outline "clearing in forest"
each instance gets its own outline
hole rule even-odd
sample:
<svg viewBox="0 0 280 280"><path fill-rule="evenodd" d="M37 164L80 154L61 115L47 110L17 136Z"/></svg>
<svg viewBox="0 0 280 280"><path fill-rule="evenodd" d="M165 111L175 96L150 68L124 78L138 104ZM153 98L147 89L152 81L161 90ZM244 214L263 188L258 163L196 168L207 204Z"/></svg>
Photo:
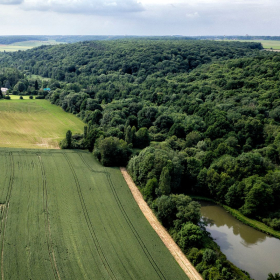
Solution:
<svg viewBox="0 0 280 280"><path fill-rule="evenodd" d="M18 98L16 99L0 101L0 147L31 148L57 149L59 143L65 136L66 132L70 129L74 133L83 133L84 123L74 115L64 112L62 108L51 104L49 101L36 99L34 100L28 99L20 100L18 96L12 98Z"/></svg>
<svg viewBox="0 0 280 280"><path fill-rule="evenodd" d="M0 175L1 233L0 238L1 260L0 264L2 279L143 279L188 279L187 277L143 215L132 195L123 177L118 168L105 168L98 163L90 153L82 151L42 150L29 150L0 148Z"/></svg>

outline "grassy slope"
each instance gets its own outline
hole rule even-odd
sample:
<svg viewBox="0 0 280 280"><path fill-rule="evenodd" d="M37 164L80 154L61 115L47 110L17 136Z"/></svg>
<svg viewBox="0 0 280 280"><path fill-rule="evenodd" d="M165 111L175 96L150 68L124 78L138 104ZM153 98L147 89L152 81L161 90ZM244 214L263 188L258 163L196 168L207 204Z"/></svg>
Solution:
<svg viewBox="0 0 280 280"><path fill-rule="evenodd" d="M8 100L0 100L0 147L32 148L57 148L59 141L64 138L67 130L70 129L74 133L83 133L83 129L84 125L83 122L73 115L65 112L59 107L51 104L46 100L19 100L19 97L14 97L18 99Z"/></svg>
<svg viewBox="0 0 280 280"><path fill-rule="evenodd" d="M14 52L20 50L22 51L30 49L36 47L44 45L51 45L62 44L59 42L54 41L56 40L50 40L48 41L25 41L11 44L7 45L0 45L0 52L6 51L7 52Z"/></svg>
<svg viewBox="0 0 280 280"><path fill-rule="evenodd" d="M154 231L147 222L133 198L118 168L104 168L96 161L90 153L81 151L39 150L18 150L1 148L0 153L0 183L2 187L0 193L0 201L9 207L4 209L0 245L4 244L3 262L4 274L5 279L188 279ZM4 233L5 239L2 244Z"/></svg>

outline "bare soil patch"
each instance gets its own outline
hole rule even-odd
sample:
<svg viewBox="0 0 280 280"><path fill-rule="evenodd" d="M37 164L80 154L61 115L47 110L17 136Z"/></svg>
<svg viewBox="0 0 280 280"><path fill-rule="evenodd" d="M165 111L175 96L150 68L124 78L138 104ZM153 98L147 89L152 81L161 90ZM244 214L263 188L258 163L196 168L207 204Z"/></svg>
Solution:
<svg viewBox="0 0 280 280"><path fill-rule="evenodd" d="M148 205L144 200L141 193L138 189L130 176L125 168L121 167L120 169L123 176L131 191L133 196L144 215L161 239L175 259L186 274L190 280L201 280L203 279L190 262L166 230L160 223Z"/></svg>

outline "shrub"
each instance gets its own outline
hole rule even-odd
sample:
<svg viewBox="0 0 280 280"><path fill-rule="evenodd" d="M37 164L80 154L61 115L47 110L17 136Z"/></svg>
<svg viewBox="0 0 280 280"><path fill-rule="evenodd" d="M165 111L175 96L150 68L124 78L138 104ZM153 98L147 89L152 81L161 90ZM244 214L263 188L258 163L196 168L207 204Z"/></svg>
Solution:
<svg viewBox="0 0 280 280"><path fill-rule="evenodd" d="M206 264L210 265L208 264L213 264L216 260L217 257L216 252L210 249L206 249L203 253L203 260Z"/></svg>
<svg viewBox="0 0 280 280"><path fill-rule="evenodd" d="M199 226L197 226L191 223L186 223L181 229L178 234L179 238L179 242L178 240L179 245L183 250L185 252L191 247L200 247L202 243L203 234Z"/></svg>
<svg viewBox="0 0 280 280"><path fill-rule="evenodd" d="M45 99L45 96L43 95L39 95L34 98L36 99Z"/></svg>
<svg viewBox="0 0 280 280"><path fill-rule="evenodd" d="M117 137L109 137L105 138L101 137L96 141L96 147L94 152L95 156L99 159L102 165L107 166L126 166L130 156L131 156L132 152L132 151L129 145L124 140L116 138Z"/></svg>

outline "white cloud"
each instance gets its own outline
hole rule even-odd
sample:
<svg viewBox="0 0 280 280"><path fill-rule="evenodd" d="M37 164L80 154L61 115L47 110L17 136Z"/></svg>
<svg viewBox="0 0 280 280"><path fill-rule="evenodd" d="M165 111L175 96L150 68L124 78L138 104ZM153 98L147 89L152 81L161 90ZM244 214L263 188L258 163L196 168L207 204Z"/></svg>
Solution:
<svg viewBox="0 0 280 280"><path fill-rule="evenodd" d="M188 18L195 18L199 17L199 13L197 12L193 12L195 13L187 13L186 16Z"/></svg>
<svg viewBox="0 0 280 280"><path fill-rule="evenodd" d="M1 25L0 34L74 34L115 35L184 35L188 36L201 35L278 35L280 22L279 12L280 0L153 0L26 0L20 5L1 5L0 10ZM21 0L0 0L0 4L15 3L20 4Z"/></svg>
<svg viewBox="0 0 280 280"><path fill-rule="evenodd" d="M24 0L0 0L0 5L18 5L22 3L23 3Z"/></svg>
<svg viewBox="0 0 280 280"><path fill-rule="evenodd" d="M134 0L104 0L106 1L98 0L93 1L89 0L25 0L23 7L23 9L28 10L50 11L55 12L61 13L88 14L96 14L100 15L109 14L113 14L135 12L139 12L144 10L142 4Z"/></svg>

